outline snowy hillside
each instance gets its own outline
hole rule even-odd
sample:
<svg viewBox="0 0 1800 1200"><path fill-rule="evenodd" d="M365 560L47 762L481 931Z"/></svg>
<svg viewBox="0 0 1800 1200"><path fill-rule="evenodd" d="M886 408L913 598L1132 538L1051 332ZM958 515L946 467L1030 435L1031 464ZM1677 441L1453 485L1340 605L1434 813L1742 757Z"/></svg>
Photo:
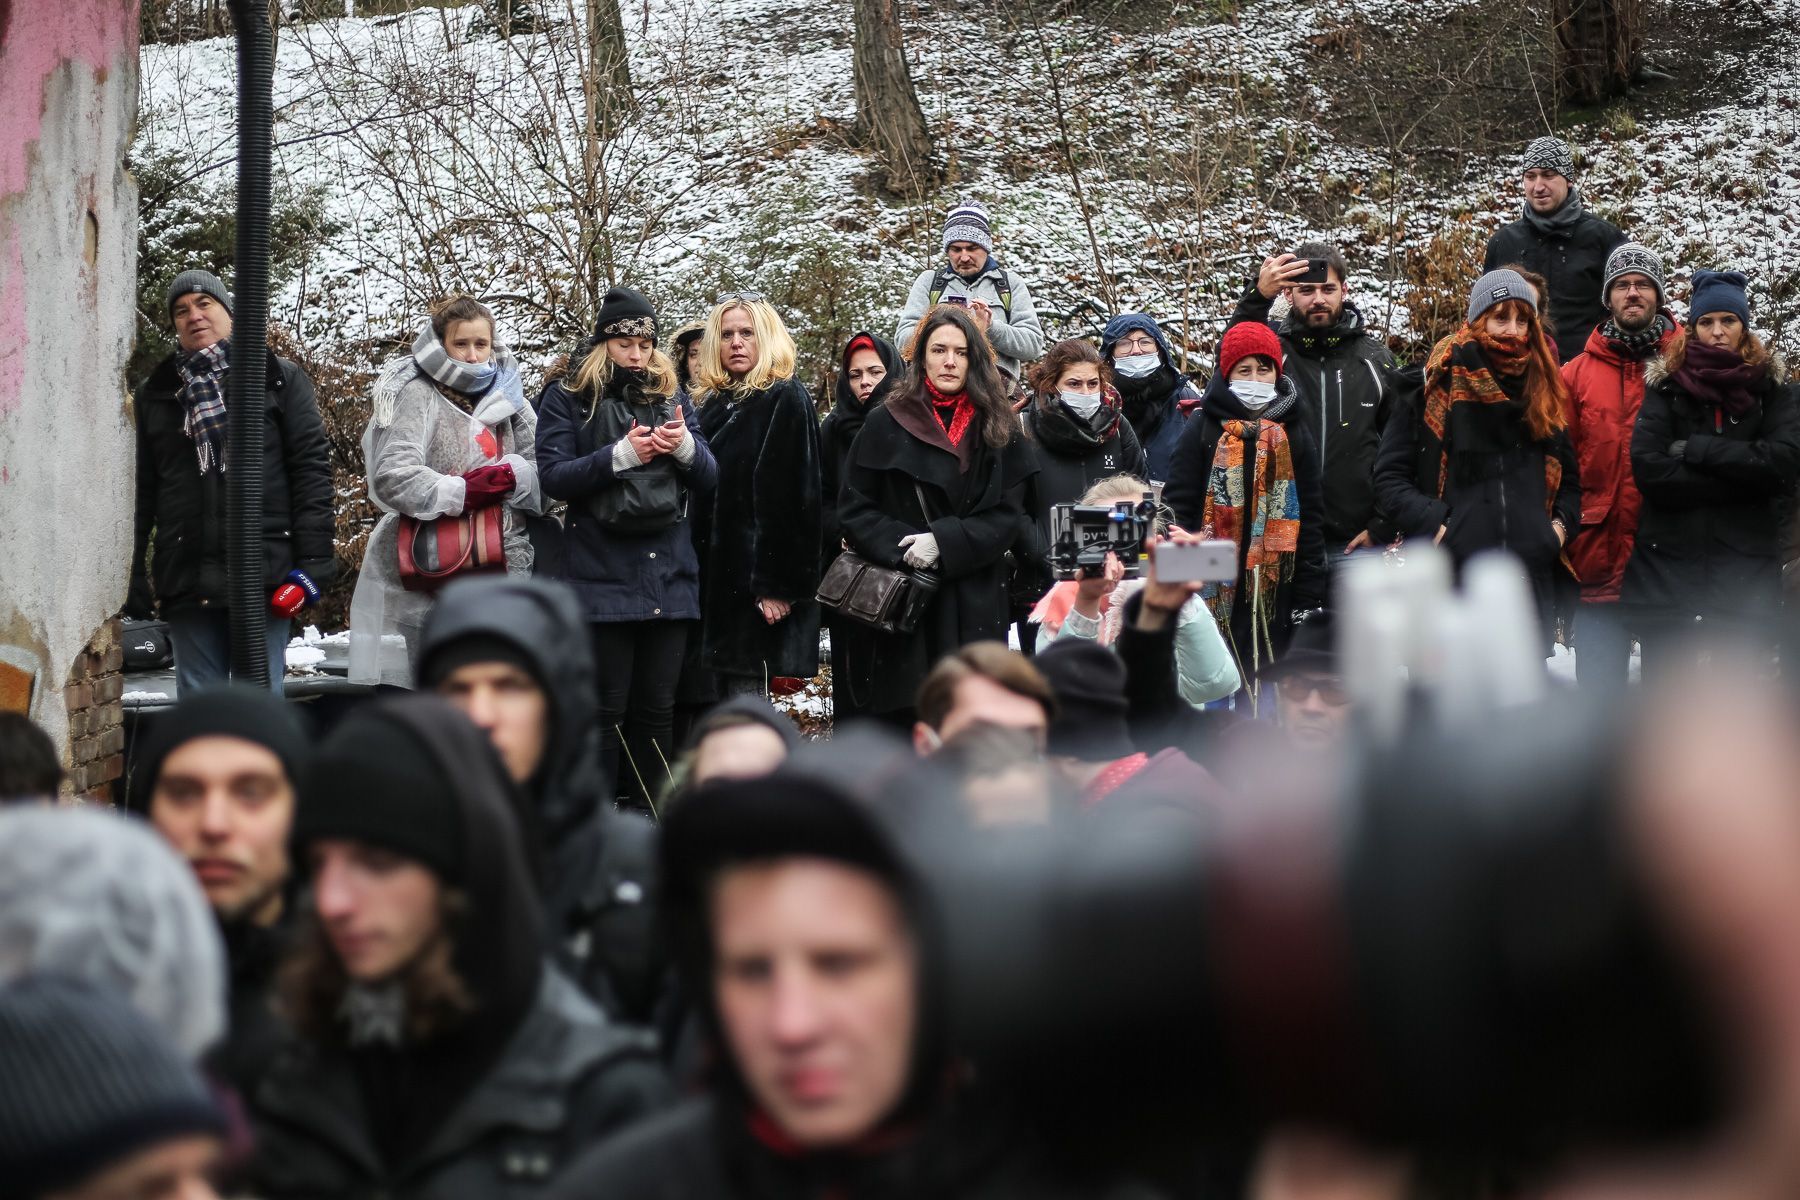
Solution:
<svg viewBox="0 0 1800 1200"><path fill-rule="evenodd" d="M570 340L607 273L647 290L672 320L696 316L723 286L768 291L818 343L863 325L889 329L909 279L935 252L943 207L960 194L992 204L1002 257L1035 281L1053 331L1081 332L1112 307L1147 307L1186 327L1197 352L1209 351L1245 273L1268 249L1310 233L1336 238L1351 256L1358 298L1373 323L1404 339L1412 330L1417 265L1435 237L1463 248L1516 211L1511 184L1517 149L1545 123L1522 119L1484 153L1408 140L1427 120L1407 98L1358 93L1360 75L1411 50L1424 65L1481 0L1252 0L1232 24L1216 23L1218 3L1115 13L1118 30L1080 16L1029 23L1030 6L902 7L922 103L954 180L930 199L909 205L877 197L846 133L853 117L848 4L838 0L648 0L624 7L640 110L584 161L573 3L561 25L505 40L484 25L479 7L423 8L401 17L329 20L281 29L276 85L278 165L283 187L319 190L339 231L277 300L272 314L312 347L337 350L406 334L427 297L460 288L497 298L510 335L539 365ZM1589 205L1687 268L1729 264L1752 274L1760 320L1792 352L1800 348L1800 59L1800 0L1765 0L1737 36L1691 52L1677 29L1652 46L1652 58L1689 53L1677 81L1562 131L1585 151ZM233 45L218 41L143 48L140 148L230 170ZM1085 217L1066 168L1065 147L1080 171ZM1535 111L1530 96L1509 95L1512 111Z"/></svg>

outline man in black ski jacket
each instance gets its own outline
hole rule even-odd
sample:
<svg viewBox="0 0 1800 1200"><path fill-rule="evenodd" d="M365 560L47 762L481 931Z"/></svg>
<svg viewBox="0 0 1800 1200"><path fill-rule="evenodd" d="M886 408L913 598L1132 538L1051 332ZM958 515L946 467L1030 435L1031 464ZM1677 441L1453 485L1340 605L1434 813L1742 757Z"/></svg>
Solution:
<svg viewBox="0 0 1800 1200"><path fill-rule="evenodd" d="M1381 436L1393 407L1391 378L1396 361L1383 341L1367 330L1361 312L1350 299L1346 262L1335 246L1313 241L1266 259L1240 299L1230 322L1267 321L1275 299L1285 294L1290 306L1287 317L1274 325L1282 340L1286 371L1300 394L1300 415L1317 444L1324 484L1324 534L1328 559L1362 548L1390 543L1398 532L1375 511L1372 476Z"/></svg>
<svg viewBox="0 0 1800 1200"><path fill-rule="evenodd" d="M1521 219L1498 229L1488 243L1483 272L1520 264L1548 281L1548 309L1560 361L1568 362L1583 351L1590 333L1608 316L1603 295L1604 268L1611 252L1628 239L1617 227L1585 210L1582 192L1572 183L1575 171L1572 151L1564 141L1544 136L1529 144L1521 163L1521 185L1524 201Z"/></svg>
<svg viewBox="0 0 1800 1200"><path fill-rule="evenodd" d="M135 527L130 584L124 613L143 618L157 611L170 625L179 694L227 679L230 656L227 571L227 395L233 358L248 359L249 350L232 345L232 296L215 275L192 269L177 276L168 290L168 309L179 347L159 364L134 395L137 430ZM333 488L327 443L311 381L296 364L268 353L264 391L262 575L270 686L280 692L290 616L268 610L266 600L298 570L322 589L335 573Z"/></svg>

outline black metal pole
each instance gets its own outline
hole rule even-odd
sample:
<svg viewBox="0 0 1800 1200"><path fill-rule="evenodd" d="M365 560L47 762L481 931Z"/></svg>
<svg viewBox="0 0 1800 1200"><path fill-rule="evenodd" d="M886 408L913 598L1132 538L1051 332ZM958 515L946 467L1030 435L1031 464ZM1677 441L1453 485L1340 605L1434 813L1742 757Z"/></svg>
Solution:
<svg viewBox="0 0 1800 1200"><path fill-rule="evenodd" d="M227 548L232 670L234 678L266 686L269 682L267 645L270 594L264 575L263 526L264 400L268 374L267 327L272 138L272 37L265 0L229 0L238 49L238 168L232 359L228 391L229 449L227 463L228 531Z"/></svg>

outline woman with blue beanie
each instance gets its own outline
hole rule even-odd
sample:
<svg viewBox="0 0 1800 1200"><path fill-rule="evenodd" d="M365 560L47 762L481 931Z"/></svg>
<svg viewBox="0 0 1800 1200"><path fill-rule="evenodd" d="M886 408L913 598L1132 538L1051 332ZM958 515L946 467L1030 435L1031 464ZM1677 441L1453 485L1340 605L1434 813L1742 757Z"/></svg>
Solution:
<svg viewBox="0 0 1800 1200"><path fill-rule="evenodd" d="M1624 576L1621 599L1627 621L1641 645L1645 676L1665 661L1671 644L1726 635L1773 640L1762 625L1780 605L1780 532L1800 477L1800 395L1751 329L1745 276L1737 272L1695 271L1686 334L1646 368L1646 392L1631 444L1632 471L1644 499L1634 551Z"/></svg>

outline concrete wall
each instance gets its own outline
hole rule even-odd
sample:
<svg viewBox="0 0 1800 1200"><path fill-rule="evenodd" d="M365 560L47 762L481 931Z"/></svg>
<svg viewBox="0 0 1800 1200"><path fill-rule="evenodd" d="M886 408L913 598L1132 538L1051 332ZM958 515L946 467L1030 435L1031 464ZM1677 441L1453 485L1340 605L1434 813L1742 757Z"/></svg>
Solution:
<svg viewBox="0 0 1800 1200"><path fill-rule="evenodd" d="M89 644L125 598L132 526L133 430L123 372L133 337L137 188L123 167L136 122L138 0L0 0L0 705L15 707L29 689L29 714L69 748L69 707L64 688L79 686Z"/></svg>

